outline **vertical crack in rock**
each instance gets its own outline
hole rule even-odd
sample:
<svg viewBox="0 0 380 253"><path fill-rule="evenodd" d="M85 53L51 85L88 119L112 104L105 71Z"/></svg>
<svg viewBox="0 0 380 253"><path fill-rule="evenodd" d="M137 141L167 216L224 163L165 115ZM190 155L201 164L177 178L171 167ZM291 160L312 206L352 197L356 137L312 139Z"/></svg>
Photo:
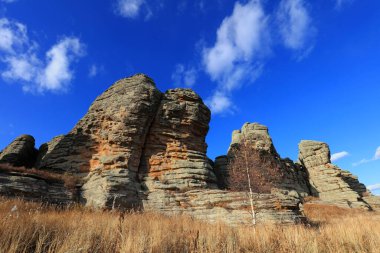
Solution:
<svg viewBox="0 0 380 253"><path fill-rule="evenodd" d="M206 156L207 145L205 142L205 138L208 131L208 124L210 120L210 112L199 96L189 89L176 89L169 90L163 95L160 106L149 132L144 149L140 166L140 177L144 186L148 191L163 190L182 191L199 188L216 188L216 178Z"/></svg>

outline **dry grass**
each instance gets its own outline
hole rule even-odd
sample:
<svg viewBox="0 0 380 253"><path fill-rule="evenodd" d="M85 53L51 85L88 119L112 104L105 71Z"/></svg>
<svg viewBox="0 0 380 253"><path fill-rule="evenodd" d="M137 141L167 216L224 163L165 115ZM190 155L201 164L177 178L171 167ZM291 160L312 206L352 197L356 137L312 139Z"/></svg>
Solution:
<svg viewBox="0 0 380 253"><path fill-rule="evenodd" d="M237 227L233 228L222 224L208 224L181 216L171 218L151 213L131 213L123 214L115 212L96 212L77 207L72 207L65 210L33 203L28 203L18 200L0 199L0 252L133 252L265 252L332 252L336 253L345 252L380 252L380 215L372 213L351 212L344 209L338 209L309 205L304 206L306 211L315 221L323 221L320 226L306 226L302 225L288 226L276 226L272 225L253 227ZM9 212L16 204L19 211ZM339 212L339 217L334 214L335 210Z"/></svg>

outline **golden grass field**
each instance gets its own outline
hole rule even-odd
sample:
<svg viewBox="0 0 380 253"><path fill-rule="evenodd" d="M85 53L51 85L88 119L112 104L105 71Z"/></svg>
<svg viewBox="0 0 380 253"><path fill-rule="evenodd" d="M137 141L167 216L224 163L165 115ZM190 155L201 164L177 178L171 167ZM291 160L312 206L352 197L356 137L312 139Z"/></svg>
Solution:
<svg viewBox="0 0 380 253"><path fill-rule="evenodd" d="M78 207L73 207L63 210L34 203L29 203L18 200L0 199L0 252L74 252L204 252L274 252L278 253L287 252L380 252L380 215L373 212L363 212L313 204L305 204L305 211L313 225L276 226L272 225L258 225L254 227L230 227L223 224L210 224L182 216L174 217L168 217L152 213L128 213L123 216L119 212L103 211L93 211ZM16 204L18 211L10 211Z"/></svg>

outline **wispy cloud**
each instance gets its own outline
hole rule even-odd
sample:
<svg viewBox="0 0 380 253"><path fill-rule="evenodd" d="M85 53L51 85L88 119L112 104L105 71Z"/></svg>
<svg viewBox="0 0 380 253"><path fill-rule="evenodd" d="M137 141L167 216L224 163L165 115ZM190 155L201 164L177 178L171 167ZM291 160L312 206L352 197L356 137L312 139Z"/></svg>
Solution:
<svg viewBox="0 0 380 253"><path fill-rule="evenodd" d="M152 15L153 14L150 6L147 2L146 0L117 0L116 5L115 12L122 17L134 19L140 16L141 15L145 15L145 19L149 19Z"/></svg>
<svg viewBox="0 0 380 253"><path fill-rule="evenodd" d="M371 192L372 191L380 190L380 183L378 184L376 184L367 186L367 190L368 188Z"/></svg>
<svg viewBox="0 0 380 253"><path fill-rule="evenodd" d="M229 96L232 91L238 88L244 82L252 82L261 72L261 60L270 50L270 44L268 22L268 17L264 12L260 0L252 0L244 4L236 2L232 15L225 18L218 29L216 42L213 46L204 48L203 53L203 61L206 71L210 76L212 80L217 82L218 86L213 95L207 101L211 109L215 113L221 113L231 108L233 104Z"/></svg>
<svg viewBox="0 0 380 253"><path fill-rule="evenodd" d="M355 167L360 165L363 164L371 162L378 160L380 160L380 145L376 150L374 156L372 158L368 159L363 159L358 162L351 164Z"/></svg>
<svg viewBox="0 0 380 253"><path fill-rule="evenodd" d="M331 161L334 162L339 160L349 155L349 153L345 151L343 151L341 152L335 153L331 155Z"/></svg>
<svg viewBox="0 0 380 253"><path fill-rule="evenodd" d="M60 40L47 51L45 55L45 59L40 59L37 54L38 52L38 44L30 40L28 36L27 28L24 24L4 18L0 20L0 60L6 65L5 69L1 70L1 77L5 80L11 82L21 82L25 91L42 93L46 91L50 91L57 92L66 90L74 75L71 65L80 57L84 55L84 46L77 37L64 37Z"/></svg>
<svg viewBox="0 0 380 253"><path fill-rule="evenodd" d="M88 76L91 77L95 77L98 73L98 67L94 64L90 66Z"/></svg>
<svg viewBox="0 0 380 253"><path fill-rule="evenodd" d="M312 19L306 6L306 2L302 0L282 0L277 11L277 21L281 37L285 46L293 50L297 50L299 53L299 57L303 57L309 53L313 46L312 44L312 40L316 33L316 30L312 23Z"/></svg>
<svg viewBox="0 0 380 253"><path fill-rule="evenodd" d="M183 64L177 64L175 68L175 70L172 75L172 79L174 83L175 86L181 86L183 85L188 87L192 87L195 83L197 79L198 72L194 67L190 67L186 68Z"/></svg>

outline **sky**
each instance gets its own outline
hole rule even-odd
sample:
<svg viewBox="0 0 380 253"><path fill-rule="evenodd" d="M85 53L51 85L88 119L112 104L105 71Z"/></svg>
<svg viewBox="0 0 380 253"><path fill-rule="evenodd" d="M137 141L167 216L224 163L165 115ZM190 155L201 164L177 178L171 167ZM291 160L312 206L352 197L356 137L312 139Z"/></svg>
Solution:
<svg viewBox="0 0 380 253"><path fill-rule="evenodd" d="M358 176L376 195L380 193L380 1L338 0L242 0L238 1L218 0L107 0L54 0L0 0L0 150L20 134L34 135L38 146L61 134L67 133L86 112L93 100L117 80L138 73L144 73L152 77L161 91L178 87L193 88L211 109L212 117L207 138L209 158L225 154L230 143L232 130L239 129L246 122L258 122L267 126L277 150L282 156L296 160L298 155L298 143L303 139L323 141L329 144L334 163Z"/></svg>

